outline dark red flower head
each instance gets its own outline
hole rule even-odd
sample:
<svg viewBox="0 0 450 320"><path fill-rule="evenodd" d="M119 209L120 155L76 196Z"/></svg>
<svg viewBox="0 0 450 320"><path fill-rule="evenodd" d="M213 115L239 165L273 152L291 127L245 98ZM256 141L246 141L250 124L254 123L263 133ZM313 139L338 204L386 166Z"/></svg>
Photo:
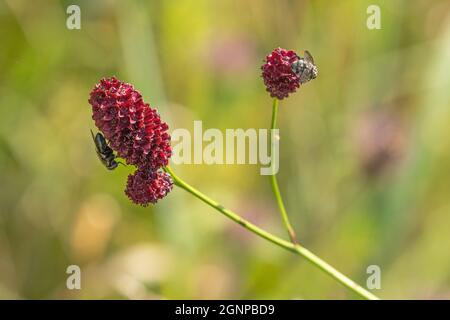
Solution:
<svg viewBox="0 0 450 320"><path fill-rule="evenodd" d="M109 79L102 79L91 92L89 102L92 106L93 113L92 117L96 125L109 142L111 148L117 152L119 157L124 158L128 164L136 165L139 168L146 168L155 170L167 165L172 152L170 144L170 135L167 133L168 125L160 119L158 112L143 101L141 94L130 85L113 77Z"/></svg>
<svg viewBox="0 0 450 320"><path fill-rule="evenodd" d="M172 182L169 175L159 170L167 165L172 153L170 142L170 136L167 131L169 126L160 119L158 112L143 101L141 94L130 85L113 77L108 79L102 79L91 92L89 102L92 106L93 115L92 117L96 125L106 138L111 148L116 151L118 156L125 159L128 164L137 166L136 172L128 177L128 182L125 192L133 202L144 206L163 198L172 188Z"/></svg>
<svg viewBox="0 0 450 320"><path fill-rule="evenodd" d="M294 51L277 48L270 54L266 58L265 64L261 67L262 71L262 75L266 89L270 94L273 97L280 99L286 98L290 93L294 93L300 86L298 77L292 70L292 63L300 59L299 57Z"/></svg>
<svg viewBox="0 0 450 320"><path fill-rule="evenodd" d="M135 173L129 175L125 191L126 195L135 203L146 207L150 203L154 204L160 199L164 198L173 188L173 183L170 177L167 173L160 171L154 171L137 169Z"/></svg>

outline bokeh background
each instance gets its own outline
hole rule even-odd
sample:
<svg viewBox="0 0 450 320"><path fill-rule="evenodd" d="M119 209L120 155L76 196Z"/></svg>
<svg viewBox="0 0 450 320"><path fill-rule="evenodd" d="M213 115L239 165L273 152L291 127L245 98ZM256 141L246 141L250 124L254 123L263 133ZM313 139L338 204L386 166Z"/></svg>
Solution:
<svg viewBox="0 0 450 320"><path fill-rule="evenodd" d="M382 298L403 299L450 298L450 122L450 1L406 0L289 1L285 0L48 1L0 0L0 298L199 299L263 298L268 299L352 299L358 297L300 258L253 236L178 188L157 205L145 208L131 204L122 191L131 167L108 172L96 158L89 130L94 127L87 98L91 89L101 77L113 75L136 86L151 105L157 108L172 128L193 128L193 120L202 120L205 128L268 128L271 115L271 102L259 75L264 56L278 46L299 51L307 49L314 55L320 76L281 103L279 117L281 135L279 180L291 218L302 244L364 286L369 265L379 265L382 273L381 289L374 292ZM174 170L192 184L260 226L286 238L267 177L259 175L259 165L177 165ZM66 289L66 268L74 263L82 269L82 290ZM81 7L81 30L66 29L66 8L72 3ZM366 28L367 6L374 4L381 6L381 31Z"/></svg>

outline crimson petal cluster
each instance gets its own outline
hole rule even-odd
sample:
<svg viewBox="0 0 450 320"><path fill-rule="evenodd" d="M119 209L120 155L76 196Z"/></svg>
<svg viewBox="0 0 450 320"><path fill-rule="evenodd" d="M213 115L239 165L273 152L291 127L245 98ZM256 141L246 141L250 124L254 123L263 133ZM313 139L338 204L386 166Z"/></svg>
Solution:
<svg viewBox="0 0 450 320"><path fill-rule="evenodd" d="M170 177L167 173L160 171L138 170L134 173L129 175L126 188L125 193L133 202L145 206L151 203L156 203L160 199L164 198L171 190L173 186L173 183Z"/></svg>
<svg viewBox="0 0 450 320"><path fill-rule="evenodd" d="M277 98L281 100L287 97L290 93L294 93L300 86L298 77L292 70L292 63L299 60L299 56L293 51L280 48L277 48L265 58L265 62L261 68L262 70L262 75L266 89L270 93L271 97Z"/></svg>
<svg viewBox="0 0 450 320"><path fill-rule="evenodd" d="M145 206L162 198L172 189L172 182L169 175L159 170L167 165L172 153L170 142L170 136L167 131L169 126L162 121L157 111L144 102L141 95L132 85L123 82L114 77L101 79L90 94L89 102L92 107L93 114L92 118L98 128L109 142L111 148L116 151L119 157L124 158L128 164L137 166L137 171L128 177L127 187L125 192L134 202Z"/></svg>

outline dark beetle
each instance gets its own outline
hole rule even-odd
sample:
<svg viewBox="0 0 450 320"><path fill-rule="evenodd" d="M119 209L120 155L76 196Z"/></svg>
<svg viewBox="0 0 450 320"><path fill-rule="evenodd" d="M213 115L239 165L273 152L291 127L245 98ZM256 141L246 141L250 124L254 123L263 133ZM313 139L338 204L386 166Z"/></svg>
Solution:
<svg viewBox="0 0 450 320"><path fill-rule="evenodd" d="M101 133L97 133L94 137L94 134L91 129L91 134L96 148L96 152L100 160L103 164L108 170L112 170L116 168L117 167L119 163L115 160L115 156L112 149L109 147L104 137Z"/></svg>

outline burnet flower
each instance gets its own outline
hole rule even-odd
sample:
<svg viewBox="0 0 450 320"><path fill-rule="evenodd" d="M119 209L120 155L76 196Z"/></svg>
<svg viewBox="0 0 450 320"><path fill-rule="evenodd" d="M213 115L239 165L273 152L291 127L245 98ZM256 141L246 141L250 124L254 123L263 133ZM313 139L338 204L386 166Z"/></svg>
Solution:
<svg viewBox="0 0 450 320"><path fill-rule="evenodd" d="M271 97L281 99L288 97L288 95L295 92L299 88L300 84L299 78L292 69L292 64L300 59L298 55L293 51L280 48L277 48L265 58L265 62L262 66L262 75L266 89L270 93Z"/></svg>
<svg viewBox="0 0 450 320"><path fill-rule="evenodd" d="M93 115L92 117L96 125L109 142L112 149L117 151L118 155L126 160L128 164L135 165L140 168L148 168L157 169L167 165L172 152L170 144L170 136L167 132L169 126L161 120L157 111L144 102L141 95L132 85L122 82L114 77L107 79L103 79L95 86L90 95L89 102L92 106Z"/></svg>
<svg viewBox="0 0 450 320"><path fill-rule="evenodd" d="M127 163L136 166L137 170L134 174L129 176L126 193L134 202L143 205L154 203L166 195L172 189L172 184L168 175L158 170L167 165L172 153L170 142L170 136L167 131L169 126L162 121L157 111L144 102L140 93L131 85L112 77L101 79L90 94L89 102L92 107L92 117L96 125L109 142L111 148L116 151L119 157L124 158Z"/></svg>
<svg viewBox="0 0 450 320"><path fill-rule="evenodd" d="M129 175L126 188L125 193L134 203L146 206L151 203L154 204L160 199L164 198L173 188L173 183L170 177L167 173L160 171L155 171L138 169L135 173Z"/></svg>

